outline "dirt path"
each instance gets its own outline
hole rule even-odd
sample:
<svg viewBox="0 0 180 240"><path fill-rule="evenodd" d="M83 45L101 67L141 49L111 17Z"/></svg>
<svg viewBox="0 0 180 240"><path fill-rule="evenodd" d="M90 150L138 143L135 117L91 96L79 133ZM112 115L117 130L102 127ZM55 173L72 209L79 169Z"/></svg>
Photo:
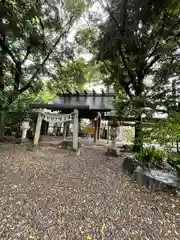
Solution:
<svg viewBox="0 0 180 240"><path fill-rule="evenodd" d="M97 240L136 240L140 239L145 240L173 240L180 239L180 203L178 199L172 196L161 193L154 192L145 188L141 188L131 181L121 170L121 163L120 159L112 158L107 158L104 154L105 149L98 147L84 148L80 157L75 157L73 153L69 153L62 150L51 148L43 148L35 152L27 151L21 147L11 148L4 150L0 149L0 239L16 240L17 239L45 239L58 240L62 239L86 240L88 235Z"/></svg>

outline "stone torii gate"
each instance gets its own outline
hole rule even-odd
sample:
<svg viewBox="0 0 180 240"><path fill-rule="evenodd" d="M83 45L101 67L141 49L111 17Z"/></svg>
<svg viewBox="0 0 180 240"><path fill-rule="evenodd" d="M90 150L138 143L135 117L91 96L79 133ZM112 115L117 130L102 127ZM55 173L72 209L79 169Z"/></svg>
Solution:
<svg viewBox="0 0 180 240"><path fill-rule="evenodd" d="M39 110L38 112L38 116L37 120L35 134L33 143L35 147L36 146L37 146L39 141L41 128L43 118L45 121L52 122L58 122L65 123L63 122L73 121L73 149L77 150L78 148L78 132L79 128L78 117L78 110L76 109L74 109L74 112L70 114L57 114L55 115L48 112L45 112L45 110Z"/></svg>

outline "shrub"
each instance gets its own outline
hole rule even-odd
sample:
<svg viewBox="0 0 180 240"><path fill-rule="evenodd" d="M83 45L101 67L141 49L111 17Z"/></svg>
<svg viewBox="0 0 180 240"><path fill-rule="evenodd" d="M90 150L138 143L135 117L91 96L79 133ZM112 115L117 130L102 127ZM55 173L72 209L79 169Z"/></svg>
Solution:
<svg viewBox="0 0 180 240"><path fill-rule="evenodd" d="M167 161L170 166L177 172L178 176L180 176L180 154L178 153L170 153L168 156L168 157Z"/></svg>
<svg viewBox="0 0 180 240"><path fill-rule="evenodd" d="M143 150L136 154L136 159L138 163L139 164L144 168L162 168L164 165L164 160L166 157L166 153L164 151L157 149L153 148L144 148Z"/></svg>

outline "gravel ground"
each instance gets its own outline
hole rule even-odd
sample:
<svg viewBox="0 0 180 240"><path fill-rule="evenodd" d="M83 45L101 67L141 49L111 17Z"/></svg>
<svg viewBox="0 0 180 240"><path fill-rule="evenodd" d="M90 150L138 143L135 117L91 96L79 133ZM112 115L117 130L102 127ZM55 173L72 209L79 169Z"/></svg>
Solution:
<svg viewBox="0 0 180 240"><path fill-rule="evenodd" d="M45 147L33 152L27 150L17 145L15 149L12 145L5 148L0 148L0 240L32 239L71 240L85 240L89 239L104 240L146 240L150 239L159 240L173 240L180 239L180 208L179 199L171 195L152 191L138 186L133 182L121 170L121 160L117 158L109 158L104 155L105 148L101 147L85 147L80 157L76 157L73 153L51 147Z"/></svg>

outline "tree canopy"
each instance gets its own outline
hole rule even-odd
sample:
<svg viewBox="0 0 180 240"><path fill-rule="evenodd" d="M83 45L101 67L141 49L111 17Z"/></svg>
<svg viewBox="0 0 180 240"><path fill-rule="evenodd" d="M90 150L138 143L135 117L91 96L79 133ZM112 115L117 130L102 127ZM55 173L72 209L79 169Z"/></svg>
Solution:
<svg viewBox="0 0 180 240"><path fill-rule="evenodd" d="M18 96L36 83L37 79L52 69L54 62L60 62L72 56L71 48L66 39L69 32L73 25L78 19L84 11L88 5L88 1L79 0L73 1L48 1L44 0L34 1L5 1L5 0L0 3L1 14L0 25L1 30L0 35L1 59L0 65L1 75L0 85L1 95L1 106L5 106L11 104Z"/></svg>
<svg viewBox="0 0 180 240"><path fill-rule="evenodd" d="M87 62L82 59L78 59L76 60L72 60L64 61L54 74L53 76L53 80L49 80L48 83L49 90L57 94L57 95L60 94L68 89L74 91L76 90L81 91L85 89L87 84L94 81L95 82L99 72L98 71L91 63L92 62Z"/></svg>
<svg viewBox="0 0 180 240"><path fill-rule="evenodd" d="M124 89L129 98L134 100L138 98L142 100L142 106L152 106L146 99L145 96L146 85L145 81L146 77L151 76L153 77L151 87L158 82L158 78L162 69L164 69L164 64L167 63L168 59L175 59L179 58L179 53L177 53L179 45L179 37L180 33L179 28L180 19L179 14L179 1L174 0L170 1L152 1L148 0L144 1L133 1L125 0L115 1L105 1L106 3L102 5L107 12L109 16L106 22L100 27L101 31L100 37L98 43L99 54L98 58L104 62L108 70L111 74L112 79L112 83Z"/></svg>
<svg viewBox="0 0 180 240"><path fill-rule="evenodd" d="M16 1L12 0L4 0L0 2L0 98L1 124L3 121L3 111L8 108L15 101L26 91L30 89L35 90L38 86L38 80L39 80L52 73L57 66L63 61L67 61L70 57L71 60L73 56L73 46L67 41L67 37L74 24L78 21L80 17L88 7L90 3L88 0L76 0L72 1L56 0L51 1L45 0L36 0L28 1L20 0Z"/></svg>
<svg viewBox="0 0 180 240"><path fill-rule="evenodd" d="M163 1L147 0L97 0L93 1L87 0L41 0L23 1L3 0L0 4L0 97L0 113L4 112L12 104L19 104L19 100L26 99L36 101L37 97L43 101L68 89L75 90L82 90L89 81L113 85L117 94L116 105L117 110L126 111L128 115L136 116L136 129L135 133L137 139L141 132L141 118L143 113L151 117L156 111L165 112L173 116L172 111L179 111L179 76L180 52L179 48L180 42L180 4L178 0L167 0ZM78 28L72 43L67 40L71 30L76 28L78 22L84 13L89 19L89 26ZM100 10L91 10L92 15L86 10L94 4L100 6ZM80 57L84 54L90 53L92 58L89 62ZM45 79L46 84L42 83Z"/></svg>
<svg viewBox="0 0 180 240"><path fill-rule="evenodd" d="M149 110L167 112L167 108L166 101L162 101L162 96L167 99L167 94L163 90L163 86L167 85L170 77L178 74L171 70L178 70L177 62L179 59L179 38L180 34L179 27L180 22L179 5L179 1L175 0L166 1L140 0L123 0L119 1L115 0L98 1L108 14L108 17L105 23L101 24L99 38L97 42L98 54L97 58L105 64L105 71L110 72L110 83L113 84L118 94L121 93L120 102L121 106L126 101L130 102L130 107L139 123L136 126L136 134L140 135L141 129L140 125L142 112ZM123 102L122 96L126 96Z"/></svg>

